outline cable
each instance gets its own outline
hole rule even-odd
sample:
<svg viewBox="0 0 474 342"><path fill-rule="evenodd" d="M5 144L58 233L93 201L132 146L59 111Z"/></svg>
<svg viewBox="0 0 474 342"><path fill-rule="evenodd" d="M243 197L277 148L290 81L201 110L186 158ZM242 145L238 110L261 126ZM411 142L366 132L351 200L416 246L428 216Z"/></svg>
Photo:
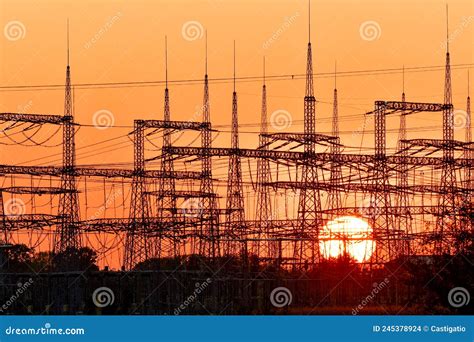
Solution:
<svg viewBox="0 0 474 342"><path fill-rule="evenodd" d="M381 75L388 74L396 74L405 72L427 72L444 70L445 65L437 65L435 66L423 66L404 68L370 69L350 71L337 71L338 78L345 77ZM156 80L154 81L136 81L118 82L96 83L80 83L72 85L77 89L114 88L161 86L165 84L166 80ZM53 90L64 89L64 84L53 84L51 85L26 85L0 86L0 92L5 91L44 90ZM304 74L280 74L278 75L265 75L266 80L288 80L303 79L307 76ZM167 82L176 85L187 85L202 84L203 78L197 79L186 79L169 81ZM260 75L256 76L246 76L236 77L235 80L241 82L261 82L264 78ZM223 77L219 78L209 78L209 83L228 83L233 82L234 77ZM463 64L455 64L451 65L451 69L464 69L474 67L474 63L465 63ZM334 72L326 72L322 73L314 73L314 78L330 78L334 77Z"/></svg>

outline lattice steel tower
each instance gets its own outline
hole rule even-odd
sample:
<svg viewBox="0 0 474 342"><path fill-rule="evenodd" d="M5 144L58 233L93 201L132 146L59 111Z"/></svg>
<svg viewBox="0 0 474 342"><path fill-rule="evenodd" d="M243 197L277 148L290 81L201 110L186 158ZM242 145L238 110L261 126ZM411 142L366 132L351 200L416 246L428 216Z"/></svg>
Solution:
<svg viewBox="0 0 474 342"><path fill-rule="evenodd" d="M471 167L474 163L474 147L472 143L472 122L470 97L469 86L469 70L468 73L468 77L467 84L468 82L467 92L466 115L465 140L468 144L464 153L464 158L471 160ZM472 207L473 201L473 197L472 190L474 187L474 181L472 171L470 166L467 166L464 170L464 187L468 190L465 201L462 201L469 206L468 209L472 218L473 211ZM474 225L468 214L466 229L474 234Z"/></svg>
<svg viewBox="0 0 474 342"><path fill-rule="evenodd" d="M209 123L208 128L202 131L201 142L203 148L202 163L202 176L200 186L200 192L203 194L201 206L203 215L202 216L201 234L203 242L200 243L200 254L215 257L220 255L220 250L218 237L219 221L217 198L215 195L212 176L212 160L209 149L212 147L212 140L211 129L209 85L208 74L207 41L207 31L206 34L206 46L205 67L204 90L203 104L202 111L203 115L202 120L203 123Z"/></svg>
<svg viewBox="0 0 474 342"><path fill-rule="evenodd" d="M397 175L397 184L399 188L397 196L397 205L400 209L400 214L396 219L398 228L405 234L409 234L412 233L412 225L413 223L409 208L408 177L408 165L405 163L400 163ZM408 157L408 152L406 149L406 143L404 142L407 138L406 119L407 115L403 109L400 114L400 122L397 151L403 157ZM405 69L403 66L402 87L402 102L405 103ZM403 254L410 255L409 245L404 245Z"/></svg>
<svg viewBox="0 0 474 342"><path fill-rule="evenodd" d="M400 238L393 233L397 231L394 226L394 219L389 210L391 206L391 197L389 191L390 186L386 150L386 112L385 103L377 101L374 112L375 118L375 155L374 166L372 172L372 183L375 190L370 193L371 205L370 221L374 231L375 252L372 256L371 260L377 263L387 261L392 259L398 255L400 251Z"/></svg>
<svg viewBox="0 0 474 342"><path fill-rule="evenodd" d="M271 239L273 239L270 220L272 219L271 205L271 201L268 184L271 180L270 160L264 158L259 158L257 161L257 197L256 208L257 234L259 237L264 236L267 240L266 246L266 251L260 250L260 243L257 243L256 246L252 252L258 255L262 254L271 258L276 258L277 254L277 243ZM261 150L268 150L267 139L264 135L268 133L267 106L266 86L265 77L265 59L264 57L263 66L263 77L262 96L261 119L260 125L259 148Z"/></svg>
<svg viewBox="0 0 474 342"><path fill-rule="evenodd" d="M140 262L147 260L151 255L151 250L150 241L148 237L150 210L147 194L144 174L145 172L144 149L144 124L142 120L134 120L134 168L132 182L132 188L130 204L130 222L125 241L125 248L124 265L125 269L130 270Z"/></svg>
<svg viewBox="0 0 474 342"><path fill-rule="evenodd" d="M313 164L314 160L313 156L316 152L315 133L316 99L314 95L311 38L310 32L311 30L311 12L309 7L309 39L307 51L306 84L304 103L304 132L305 138L303 167L302 170L302 181L305 186L300 192L298 214L297 232L294 253L294 258L297 263L301 263L304 260L314 262L319 261L319 245L317 241L321 222L321 200L318 185L318 180L317 167ZM303 240L308 240L308 236L312 242L310 246L306 246Z"/></svg>
<svg viewBox="0 0 474 342"><path fill-rule="evenodd" d="M436 233L434 249L435 254L449 253L451 249L451 244L444 234L449 230L457 230L458 226L456 195L455 191L456 187L456 172L454 164L454 148L453 144L454 138L454 119L452 101L451 69L450 64L449 41L448 8L446 8L447 22L447 38L446 42L447 46L445 72L444 95L444 101L445 107L443 111L443 140L444 144L443 155L443 166L441 176L441 193L439 203L439 211L436 224Z"/></svg>
<svg viewBox="0 0 474 342"><path fill-rule="evenodd" d="M67 62L65 92L64 118L63 131L63 163L61 177L61 185L62 191L59 198L59 212L61 222L59 228L59 236L56 241L55 248L55 252L63 252L69 249L75 248L76 249L81 247L81 239L79 227L79 205L76 180L75 175L76 162L75 153L75 133L71 87L71 81L69 57L69 23L68 21L67 46Z"/></svg>
<svg viewBox="0 0 474 342"><path fill-rule="evenodd" d="M342 173L340 163L333 161L330 167L330 183L332 187L328 194L329 208L334 210L334 214L335 218L341 214L340 209L342 206L342 200L340 190L336 187L342 183ZM331 135L337 139L334 144L331 145L330 149L330 153L334 155L338 155L341 153L340 144L339 130L338 107L337 77L337 70L335 64L334 83L333 106L332 129Z"/></svg>
<svg viewBox="0 0 474 342"><path fill-rule="evenodd" d="M232 116L231 139L231 147L232 151L229 157L229 172L227 188L226 223L226 231L229 242L227 245L226 253L231 254L242 252L246 253L246 247L242 242L245 225L245 219L243 195L241 160L239 153L238 119L237 96L235 85L235 40L234 43L234 88L232 100Z"/></svg>
<svg viewBox="0 0 474 342"><path fill-rule="evenodd" d="M161 163L161 168L163 175L159 183L158 214L165 226L168 222L172 223L176 216L175 180L173 176L174 167L173 162L173 156L166 152L165 149L171 147L171 136L172 130L166 127L163 131L163 145ZM159 257L163 251L169 256L175 256L179 255L179 243L177 239L173 239L165 244L165 240L161 239L160 240L161 245L155 256ZM171 120L170 113L170 108L168 82L167 46L167 39L165 36L165 58L166 82L164 104L164 121L168 122Z"/></svg>
<svg viewBox="0 0 474 342"><path fill-rule="evenodd" d="M468 72L468 76L467 84L468 82L467 91L466 116L465 140L465 142L471 144L472 142L472 121L471 108L470 97L469 70ZM465 187L468 189L473 189L474 185L472 171L470 167L466 167L464 171ZM465 152L465 158L473 160L474 156L473 146L469 145ZM472 194L469 194L468 201L472 201Z"/></svg>

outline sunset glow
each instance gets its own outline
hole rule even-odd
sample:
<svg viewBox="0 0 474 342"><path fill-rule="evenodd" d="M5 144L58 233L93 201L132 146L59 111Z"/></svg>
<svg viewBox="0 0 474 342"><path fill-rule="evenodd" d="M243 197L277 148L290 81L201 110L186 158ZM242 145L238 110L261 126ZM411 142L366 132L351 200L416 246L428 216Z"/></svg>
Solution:
<svg viewBox="0 0 474 342"><path fill-rule="evenodd" d="M325 258L332 258L337 257L346 253L359 262L367 261L371 256L375 248L375 241L372 240L372 229L367 222L359 218L350 216L339 217L328 222L319 235L320 243L320 249L321 255Z"/></svg>

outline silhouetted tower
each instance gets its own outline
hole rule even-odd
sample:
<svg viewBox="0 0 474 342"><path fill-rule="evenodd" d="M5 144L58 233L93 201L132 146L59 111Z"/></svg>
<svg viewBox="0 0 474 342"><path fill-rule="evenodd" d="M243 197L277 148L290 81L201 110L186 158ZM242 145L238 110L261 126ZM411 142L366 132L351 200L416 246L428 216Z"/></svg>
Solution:
<svg viewBox="0 0 474 342"><path fill-rule="evenodd" d="M408 165L405 163L400 163L397 175L397 185L399 186L397 202L397 205L400 209L400 214L397 218L398 223L398 227L404 234L408 234L412 232L412 219L410 215L409 204L408 181ZM400 114L400 123L397 149L399 154L404 157L408 157L408 152L405 148L406 146L405 140L407 139L406 118L406 114L403 109ZM405 103L405 70L403 66L402 87L402 102ZM403 254L409 254L409 246L404 245Z"/></svg>
<svg viewBox="0 0 474 342"><path fill-rule="evenodd" d="M467 143L472 143L472 122L470 98L469 79L469 70L468 72L468 79L467 84L468 82L467 92L466 115L465 141ZM465 187L468 189L473 189L474 185L472 171L470 167L466 167L464 171ZM465 158L473 160L474 155L473 150L473 146L469 145L465 152ZM472 201L472 194L468 197L468 201Z"/></svg>
<svg viewBox="0 0 474 342"><path fill-rule="evenodd" d="M465 139L466 143L469 143L465 151L464 156L467 159L471 160L471 167L474 163L474 148L472 142L472 122L470 98L469 85L469 70L468 73L468 80L466 112L466 118ZM462 203L467 204L468 208L468 212L472 218L473 211L472 207L474 198L473 197L472 190L474 187L474 181L472 171L470 166L467 166L464 170L464 187L471 191L466 194L466 200ZM472 233L474 230L474 226L472 221L467 214L467 220L466 229Z"/></svg>
<svg viewBox="0 0 474 342"><path fill-rule="evenodd" d="M330 183L332 187L328 194L329 208L335 210L333 216L335 217L339 216L342 203L341 193L336 187L342 183L342 173L340 163L332 161L331 165L330 178ZM338 111L337 75L337 70L335 65L334 82L333 108L332 127L332 137L338 138L337 139L334 144L331 145L330 150L331 154L335 155L339 155L341 153L340 148L339 126Z"/></svg>
<svg viewBox="0 0 474 342"><path fill-rule="evenodd" d="M310 21L311 14L309 9L309 38L307 54L306 83L306 88L304 102L304 133L305 137L304 154L304 162L302 170L302 181L306 186L300 191L297 230L294 254L295 262L299 263L305 261L315 262L319 260L319 245L317 241L321 222L321 200L318 185L318 178L317 169L313 162L313 158L316 151L315 136L315 131L316 99L314 95L313 76L312 55L310 33L311 28ZM311 241L310 245L305 245L305 241Z"/></svg>
<svg viewBox="0 0 474 342"><path fill-rule="evenodd" d="M258 237L265 236L268 242L266 244L266 251L260 250L260 243L255 244L255 247L252 251L254 254L274 258L277 256L277 244L272 240L271 223L272 216L270 195L268 185L271 179L270 168L270 161L265 158L259 158L257 161L257 196L256 209L257 233ZM262 98L261 117L259 143L259 150L268 150L266 134L268 133L267 108L267 102L265 76L265 58L263 64L263 75Z"/></svg>
<svg viewBox="0 0 474 342"><path fill-rule="evenodd" d="M400 237L394 234L396 231L393 216L389 210L391 206L391 195L389 189L390 185L389 180L389 169L387 165L386 146L386 117L385 104L381 103L377 100L374 113L375 117L375 144L374 167L372 173L372 183L374 190L370 192L371 216L370 223L374 231L373 235L376 245L375 253L371 256L371 261L378 263L390 260L397 256L400 251Z"/></svg>
<svg viewBox="0 0 474 342"><path fill-rule="evenodd" d="M235 87L235 40L234 42L234 88L232 100L232 116L231 139L231 147L232 151L229 157L229 172L227 188L226 223L226 231L227 235L230 240L227 247L226 253L231 254L235 254L241 252L246 253L246 247L242 242L242 238L244 233L245 221L243 194L242 180L241 159L239 155L238 117L237 99L237 95Z"/></svg>
<svg viewBox="0 0 474 342"><path fill-rule="evenodd" d="M210 112L210 105L207 56L207 31L206 34L206 48L205 67L204 90L203 105L202 110L203 114L202 123L209 123L209 128L202 131L201 142L203 150L202 161L202 177L200 185L200 190L204 195L202 198L202 239L199 254L215 257L220 255L219 249L218 232L219 218L218 211L217 198L214 194L214 189L212 177L212 161L209 149L212 147L212 139L210 121L211 123Z"/></svg>
<svg viewBox="0 0 474 342"><path fill-rule="evenodd" d="M174 170L173 160L173 156L165 152L165 149L171 147L171 136L172 130L166 127L163 131L163 145L161 163L161 170L163 174L162 178L160 178L159 186L158 209L159 216L162 220L163 224L172 223L176 216L175 180L172 174ZM164 239L161 239L161 245L155 256L159 257L162 252L169 256L174 256L179 255L179 244L177 239L167 240L166 244ZM171 120L170 113L169 93L168 84L167 44L167 39L165 36L165 60L166 80L164 106L164 121L168 122Z"/></svg>
<svg viewBox="0 0 474 342"><path fill-rule="evenodd" d="M5 212L4 208L3 191L0 191L0 230L1 228L0 235L0 244L7 244L9 241L9 230L7 229L6 222ZM1 270L1 265L0 268Z"/></svg>
<svg viewBox="0 0 474 342"><path fill-rule="evenodd" d="M148 235L149 226L150 209L147 195L145 179L144 175L145 171L144 146L144 122L141 120L134 120L134 168L132 182L132 188L130 204L130 222L125 241L125 246L124 265L125 269L130 270L139 263L145 261L150 257L152 252Z"/></svg>
<svg viewBox="0 0 474 342"><path fill-rule="evenodd" d="M81 248L81 238L78 224L79 220L79 205L75 173L76 164L75 151L75 132L73 110L69 56L69 23L68 21L67 46L67 62L65 92L64 118L63 131L63 161L61 177L61 187L63 191L60 195L59 200L59 215L61 216L59 230L59 236L56 241L55 248L55 252L63 252L68 249L76 248ZM75 265L64 265L68 268L73 268Z"/></svg>
<svg viewBox="0 0 474 342"><path fill-rule="evenodd" d="M457 230L458 226L458 222L456 210L456 176L454 162L454 148L453 144L454 136L454 121L452 101L451 69L450 64L448 21L447 22L447 46L445 72L444 99L445 108L443 111L443 139L445 145L443 151L443 166L441 176L441 193L439 203L439 213L436 224L436 234L434 250L436 254L449 253L451 248L449 240L445 236L446 230ZM447 20L448 20L448 9L446 9Z"/></svg>

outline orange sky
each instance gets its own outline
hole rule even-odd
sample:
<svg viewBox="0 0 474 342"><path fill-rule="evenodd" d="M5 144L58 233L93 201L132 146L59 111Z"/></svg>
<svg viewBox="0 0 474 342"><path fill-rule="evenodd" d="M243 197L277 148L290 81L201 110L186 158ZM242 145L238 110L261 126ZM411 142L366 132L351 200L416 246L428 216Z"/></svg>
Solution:
<svg viewBox="0 0 474 342"><path fill-rule="evenodd" d="M164 35L168 36L170 81L202 78L204 70L204 36L200 30L197 38L183 34L183 26L190 21L197 22L198 31L202 28L208 30L209 78L223 78L232 76L232 43L237 40L237 76L257 76L262 74L262 58L266 56L268 75L301 74L305 71L308 34L307 1L234 0L102 1L61 1L1 0L0 28L4 28L0 37L0 86L64 84L66 53L66 19L70 20L70 44L72 79L74 84L164 80ZM316 74L333 72L336 59L339 72L349 71L444 65L445 55L445 0L329 1L312 1L312 36L314 70ZM151 87L130 87L91 89L79 87L75 90L76 121L90 126L81 128L76 137L78 164L94 164L131 166L133 154L132 145L126 135L131 129L134 119L163 119L163 85ZM359 147L361 136L352 134L364 121L363 113L371 110L375 100L401 99L402 75L398 72L389 75L338 77L340 127L343 144ZM474 48L474 2L470 0L449 1L452 64L472 64ZM64 89L15 91L0 89L0 111L63 114ZM304 80L267 81L269 115L278 109L289 112L293 121L288 131L302 131ZM260 116L261 80L237 83L242 147L255 147ZM443 70L426 72L406 72L405 85L407 100L423 102L443 102ZM186 85L170 84L172 120L201 120L198 113L202 100L202 84ZM61 148L17 147L1 145L1 163L40 165L60 165ZM211 83L211 122L228 132L231 118L232 83ZM332 74L315 78L315 94L319 102L317 108L317 131L329 133L334 82ZM429 137L441 138L441 117L408 117L408 138ZM465 109L467 90L467 71L466 67L453 70L453 94L455 108ZM115 126L101 131L93 126L93 115L100 110L112 112ZM376 39L361 35L360 28L365 22L375 22L379 29ZM214 141L214 146L228 147L230 136L224 132ZM118 137L101 150L87 146ZM388 118L388 129L398 129L398 118ZM13 23L20 27L20 38L6 28ZM388 135L389 147L395 147L396 132ZM368 134L363 142L367 147L373 144L373 136ZM464 139L464 131L457 130L456 139ZM177 145L184 145L196 137L192 135ZM226 174L226 170L221 167L220 174ZM50 145L61 142L57 138ZM11 142L3 137L0 142Z"/></svg>
<svg viewBox="0 0 474 342"><path fill-rule="evenodd" d="M237 76L253 76L262 74L262 56L267 56L267 74L302 74L305 69L307 30L307 1L225 1L221 0L193 1L18 1L2 0L0 19L2 26L14 20L23 23L25 30L24 38L13 41L0 37L1 85L63 84L66 58L66 17L70 20L72 78L74 83L92 83L164 80L164 34L169 36L169 80L194 79L202 77L204 65L204 37L190 42L182 37L182 26L189 21L198 21L209 33L209 73L211 78L229 77L232 73L232 40L237 40ZM335 59L340 71L376 69L441 65L444 61L443 41L445 34L445 1L313 1L312 32L314 71L318 73L333 72ZM116 125L131 126L134 118L162 118L163 86L143 88L76 89L76 121L90 125L96 110L105 109L113 113ZM339 77L340 116L363 113L371 109L375 99L398 99L401 92L401 74L379 76ZM474 3L468 0L450 1L450 25L453 38L451 44L452 64L473 63L474 21ZM28 113L63 113L63 90L44 91L0 92L0 111L15 111L26 107ZM278 109L289 111L295 122L289 130L301 130L304 84L302 80L268 82L269 114ZM441 102L443 89L443 72L406 73L407 100ZM170 86L173 120L191 120L202 100L202 84L189 86ZM259 123L261 83L257 82L238 84L240 123ZM216 84L211 87L212 122L217 125L229 125L231 110L231 84ZM333 80L329 78L316 78L315 87L318 104L319 131L328 131L331 107ZM100 131L91 127L82 129L78 136L78 146L125 133L118 128ZM464 108L466 93L466 69L453 71L454 106ZM369 42L361 38L359 28L365 21L376 21L380 27L380 37ZM111 161L129 161L128 155L122 151L105 157ZM362 115L357 122L341 120L341 130L345 131L362 122ZM78 162L104 162L104 155ZM254 139L242 138L242 144L254 145ZM408 125L418 126L433 120L417 121ZM226 144L227 138L223 138L222 145Z"/></svg>

